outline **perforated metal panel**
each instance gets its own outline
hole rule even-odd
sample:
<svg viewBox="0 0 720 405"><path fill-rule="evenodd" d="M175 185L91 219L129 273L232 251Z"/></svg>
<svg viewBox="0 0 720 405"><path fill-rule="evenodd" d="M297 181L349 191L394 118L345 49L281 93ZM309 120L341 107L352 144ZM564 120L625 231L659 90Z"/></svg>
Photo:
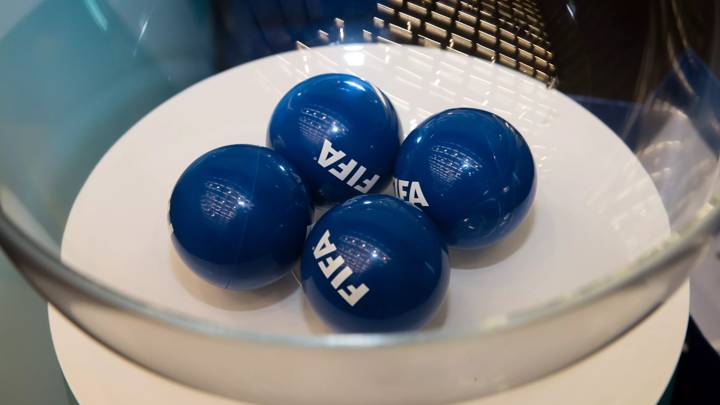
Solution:
<svg viewBox="0 0 720 405"><path fill-rule="evenodd" d="M336 18L331 26L317 31L317 37L295 44L300 48L325 44L363 41L413 44L450 50L482 58L499 63L533 77L551 86L556 85L556 69L553 61L554 57L540 10L533 0L385 0L377 3L375 17L366 24L361 24L359 29L357 22L348 27L342 19Z"/></svg>
<svg viewBox="0 0 720 405"><path fill-rule="evenodd" d="M377 4L377 15L373 22L376 40L386 40L402 43L410 43L453 50L482 58L499 63L550 84L555 76L555 69L551 47L540 12L536 4L530 0L389 0Z"/></svg>

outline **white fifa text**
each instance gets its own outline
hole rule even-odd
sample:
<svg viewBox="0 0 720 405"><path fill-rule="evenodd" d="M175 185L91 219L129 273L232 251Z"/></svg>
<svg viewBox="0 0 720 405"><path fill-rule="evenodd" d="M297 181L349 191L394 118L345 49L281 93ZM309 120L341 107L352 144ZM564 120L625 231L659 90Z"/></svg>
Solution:
<svg viewBox="0 0 720 405"><path fill-rule="evenodd" d="M418 205L428 207L429 205L423 193L420 183L417 181L411 181L393 178L393 183L395 194L399 199L406 201L414 205Z"/></svg>
<svg viewBox="0 0 720 405"><path fill-rule="evenodd" d="M345 259L340 255L331 255L337 251L336 246L330 241L330 231L326 229L313 250L314 257L320 270L328 281L332 278L330 283L334 290L352 307L371 290L363 283L358 286L352 285L341 287L344 282L353 274L353 270L349 266L345 265Z"/></svg>
<svg viewBox="0 0 720 405"><path fill-rule="evenodd" d="M367 168L363 165L359 165L357 161L351 158L346 160L347 154L341 150L337 149L333 149L331 141L324 139L322 148L318 157L317 162L320 166L327 169L334 176L356 190L362 193L366 193L376 184L380 176L376 174L371 176L366 175Z"/></svg>

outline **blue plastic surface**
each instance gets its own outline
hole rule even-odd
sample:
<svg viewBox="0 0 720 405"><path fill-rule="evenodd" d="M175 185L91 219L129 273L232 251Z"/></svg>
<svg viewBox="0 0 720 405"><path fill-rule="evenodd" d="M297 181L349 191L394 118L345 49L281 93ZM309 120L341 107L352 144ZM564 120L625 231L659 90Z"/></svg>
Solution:
<svg viewBox="0 0 720 405"><path fill-rule="evenodd" d="M395 110L388 98L379 90L367 82L354 76L345 74L325 74L310 78L293 87L279 102L272 116L268 132L268 145L287 158L300 172L316 203L337 203L359 194L381 191L389 182L401 140L401 127Z"/></svg>
<svg viewBox="0 0 720 405"><path fill-rule="evenodd" d="M301 254L307 228L311 224L312 208L309 195L299 176L288 161L270 149L251 145L232 145L213 150L194 161L180 177L171 196L169 218L172 227L175 245L182 258L197 274L219 287L231 289L248 289L262 287L280 278L287 273Z"/></svg>
<svg viewBox="0 0 720 405"><path fill-rule="evenodd" d="M528 146L517 130L497 115L485 111L469 108L459 108L444 111L429 118L419 125L407 138L402 145L395 169L395 192L398 197L422 208L432 219L446 238L446 242L453 248L477 248L489 245L503 238L519 225L528 212L534 198L536 184L534 162Z"/></svg>
<svg viewBox="0 0 720 405"><path fill-rule="evenodd" d="M354 198L331 209L316 223L307 240L302 258L301 271L302 285L308 300L320 317L335 329L352 332L384 332L408 330L420 327L430 320L442 301L448 287L449 269L447 249L434 224L419 210L393 197L385 195L366 195Z"/></svg>

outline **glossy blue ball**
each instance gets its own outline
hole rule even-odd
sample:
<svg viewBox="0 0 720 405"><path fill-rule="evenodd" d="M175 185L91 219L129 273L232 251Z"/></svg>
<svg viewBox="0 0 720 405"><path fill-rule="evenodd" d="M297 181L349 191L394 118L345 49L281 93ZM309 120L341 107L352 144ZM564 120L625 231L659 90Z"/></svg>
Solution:
<svg viewBox="0 0 720 405"><path fill-rule="evenodd" d="M271 149L249 145L232 145L210 151L193 162L183 173L175 186L170 199L169 218L173 233L173 241L181 257L196 274L221 288L236 289L250 289L264 286L280 278L289 271L300 255L307 230L312 218L312 208L309 195L299 176L289 162Z"/></svg>
<svg viewBox="0 0 720 405"><path fill-rule="evenodd" d="M286 93L274 110L268 130L268 145L284 156L297 167L317 204L341 202L356 195L382 190L391 179L394 163L402 137L401 128L396 112L390 101L380 90L360 78L346 74L324 74L304 80Z"/></svg>
<svg viewBox="0 0 720 405"><path fill-rule="evenodd" d="M534 198L536 185L535 169L532 154L526 142L517 130L505 120L492 113L472 108L458 108L444 111L429 118L412 131L402 145L396 164L394 185L396 196L418 206L430 216L444 235L449 246L455 248L477 248L489 245L503 238L519 225L528 212Z"/></svg>
<svg viewBox="0 0 720 405"><path fill-rule="evenodd" d="M425 324L437 310L447 290L449 274L447 249L434 224L419 210L393 197L385 195L367 195L353 198L327 212L314 226L307 239L301 263L301 278L306 297L318 315L335 329L352 332L385 332L415 329Z"/></svg>

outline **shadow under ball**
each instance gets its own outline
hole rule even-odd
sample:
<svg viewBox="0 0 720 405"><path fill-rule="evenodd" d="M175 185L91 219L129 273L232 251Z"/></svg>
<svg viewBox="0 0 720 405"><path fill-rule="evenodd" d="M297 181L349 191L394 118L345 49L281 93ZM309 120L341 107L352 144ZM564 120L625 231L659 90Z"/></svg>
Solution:
<svg viewBox="0 0 720 405"><path fill-rule="evenodd" d="M332 73L314 76L296 85L284 95L277 105L272 115L268 131L268 145L288 159L300 172L316 204L338 203L360 194L378 192L386 187L391 178L395 160L402 137L401 127L396 111L388 98L375 86L353 75Z"/></svg>
<svg viewBox="0 0 720 405"><path fill-rule="evenodd" d="M265 286L283 277L291 268L301 254L307 228L311 224L312 208L310 197L298 174L289 162L271 149L250 145L231 145L212 150L197 159L186 169L177 182L170 199L169 219L173 233L173 242L181 258L199 276L218 287L230 289L251 289Z"/></svg>
<svg viewBox="0 0 720 405"><path fill-rule="evenodd" d="M532 154L525 140L515 128L502 118L490 112L471 108L457 108L441 112L427 119L411 132L403 143L396 163L394 175L394 189L398 197L419 207L433 220L445 237L448 244L451 248L469 249L485 247L503 239L519 225L526 216L534 198L536 187L536 175Z"/></svg>

